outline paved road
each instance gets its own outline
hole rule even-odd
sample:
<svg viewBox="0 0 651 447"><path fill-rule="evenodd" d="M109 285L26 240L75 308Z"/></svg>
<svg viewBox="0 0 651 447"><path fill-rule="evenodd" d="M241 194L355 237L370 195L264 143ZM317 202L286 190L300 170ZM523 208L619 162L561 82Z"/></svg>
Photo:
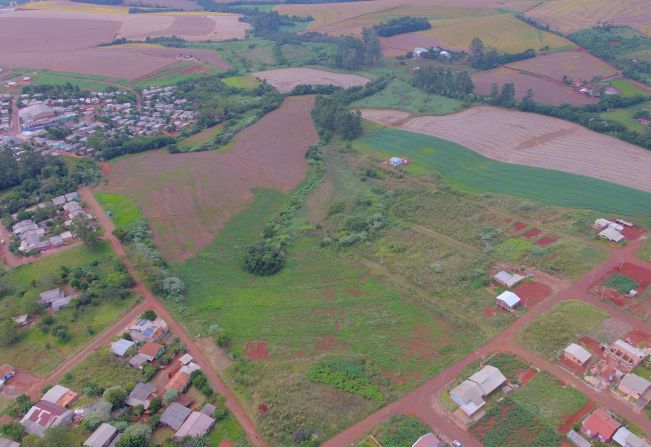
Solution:
<svg viewBox="0 0 651 447"><path fill-rule="evenodd" d="M628 244L625 248L613 248L608 250L608 258L575 282L553 294L548 298L535 306L496 337L472 353L453 364L441 373L406 395L325 442L322 447L339 447L352 445L377 425L396 415L405 414L415 416L427 423L431 428L440 433L448 440L458 439L467 447L480 447L481 443L471 435L460 428L452 418L435 404L438 393L466 367L477 360L499 351L513 352L520 355L534 365L554 375L575 387L599 404L611 409L651 434L651 422L645 417L607 392L597 392L558 366L537 355L522 348L515 343L515 335L531 321L563 300L578 299L588 302L635 327L651 333L651 324L642 321L632 315L610 306L587 293L593 282L598 280L623 262L627 262L651 268L651 264L643 262L635 257L635 251L641 247L643 239Z"/></svg>
<svg viewBox="0 0 651 447"><path fill-rule="evenodd" d="M120 241L112 234L114 227L112 222L105 213L89 189L83 187L79 192L81 197L87 204L105 231L104 237L111 243L116 254L121 258L129 272L136 282L134 291L144 298L143 303L129 313L131 320L145 309L151 309L167 322L170 329L180 338L212 384L216 391L226 397L227 406L238 421L246 433L250 443L257 447L267 447L266 443L257 431L253 422L234 392L224 383L207 358L194 341L155 296L139 279ZM62 376L79 361L92 352L98 347L108 342L112 336L120 334L124 327L123 323L130 320L126 317L112 326L99 337L93 340L90 345L74 357L74 361L67 362L56 370L54 379Z"/></svg>

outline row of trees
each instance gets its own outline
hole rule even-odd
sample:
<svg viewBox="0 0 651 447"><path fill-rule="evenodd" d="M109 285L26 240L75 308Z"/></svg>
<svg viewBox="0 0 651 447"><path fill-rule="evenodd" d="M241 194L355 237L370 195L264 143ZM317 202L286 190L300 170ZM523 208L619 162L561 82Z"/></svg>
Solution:
<svg viewBox="0 0 651 447"><path fill-rule="evenodd" d="M493 48L486 48L483 42L479 37L475 37L470 44L470 54L469 59L471 67L480 70L485 70L493 68L516 61L535 57L536 53L532 48L519 53L499 53Z"/></svg>
<svg viewBox="0 0 651 447"><path fill-rule="evenodd" d="M362 35L361 39L351 36L346 36L342 37L337 40L337 50L332 62L334 66L349 70L355 70L363 66L370 66L377 65L380 61L382 57L382 52L377 32L372 28L368 27L364 27L362 31Z"/></svg>
<svg viewBox="0 0 651 447"><path fill-rule="evenodd" d="M471 94L474 88L474 85L467 71L456 71L449 68L443 68L425 67L414 72L413 79L413 85L429 93L434 93L454 98L464 98Z"/></svg>
<svg viewBox="0 0 651 447"><path fill-rule="evenodd" d="M380 37L387 37L399 34L423 30L430 29L431 25L428 19L423 17L416 17L402 16L404 17L394 18L376 25L374 27Z"/></svg>
<svg viewBox="0 0 651 447"><path fill-rule="evenodd" d="M166 135L140 136L133 137L126 134L122 134L108 138L104 133L97 132L89 137L87 141L87 145L95 150L97 155L106 160L118 157L122 155L142 152L162 148L175 143L175 139Z"/></svg>

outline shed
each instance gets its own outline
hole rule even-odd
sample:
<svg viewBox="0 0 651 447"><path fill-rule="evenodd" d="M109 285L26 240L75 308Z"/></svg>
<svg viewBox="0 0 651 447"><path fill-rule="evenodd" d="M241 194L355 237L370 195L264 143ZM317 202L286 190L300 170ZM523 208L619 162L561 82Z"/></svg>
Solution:
<svg viewBox="0 0 651 447"><path fill-rule="evenodd" d="M494 275L494 280L499 284L503 285L505 287L510 288L514 287L526 278L522 275L516 274L512 274L506 271L501 271Z"/></svg>
<svg viewBox="0 0 651 447"><path fill-rule="evenodd" d="M40 297L39 302L42 306L48 307L57 299L65 297L63 289L59 288L54 288L56 289L51 289L40 293Z"/></svg>
<svg viewBox="0 0 651 447"><path fill-rule="evenodd" d="M213 418L199 412L194 411L190 415L179 429L175 435L176 439L181 439L187 437L196 437L205 435L213 428L215 421Z"/></svg>
<svg viewBox="0 0 651 447"><path fill-rule="evenodd" d="M57 299L52 302L51 306L54 311L58 311L68 306L72 300L74 298L71 296L65 296Z"/></svg>
<svg viewBox="0 0 651 447"><path fill-rule="evenodd" d="M161 423L170 427L175 430L179 430L188 417L192 412L190 409L176 402L172 402L166 409L161 416L160 421Z"/></svg>
<svg viewBox="0 0 651 447"><path fill-rule="evenodd" d="M520 303L520 299L517 294L510 291L505 291L496 297L496 302L497 306L501 307L509 311L513 311Z"/></svg>
<svg viewBox="0 0 651 447"><path fill-rule="evenodd" d="M132 341L124 339L121 339L111 343L111 350L116 356L123 357L130 348L136 344Z"/></svg>
<svg viewBox="0 0 651 447"><path fill-rule="evenodd" d="M564 357L576 364L582 366L592 357L591 353L581 346L572 342L570 345L565 348L564 353Z"/></svg>
<svg viewBox="0 0 651 447"><path fill-rule="evenodd" d="M117 429L111 425L107 423L102 423L84 443L83 445L89 447L109 447L111 443L116 437L118 433Z"/></svg>

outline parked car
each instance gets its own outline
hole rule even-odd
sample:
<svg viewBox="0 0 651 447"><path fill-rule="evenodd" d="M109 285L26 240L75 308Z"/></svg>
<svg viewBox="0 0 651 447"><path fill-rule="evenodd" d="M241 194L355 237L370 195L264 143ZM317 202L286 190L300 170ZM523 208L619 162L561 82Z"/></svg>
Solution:
<svg viewBox="0 0 651 447"><path fill-rule="evenodd" d="M456 440L455 439L452 443L454 447L463 447L462 443L460 441Z"/></svg>

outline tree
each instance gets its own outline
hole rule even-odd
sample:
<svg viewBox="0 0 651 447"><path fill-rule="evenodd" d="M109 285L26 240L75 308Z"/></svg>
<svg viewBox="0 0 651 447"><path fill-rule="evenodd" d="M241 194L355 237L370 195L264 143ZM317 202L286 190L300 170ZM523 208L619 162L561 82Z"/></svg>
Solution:
<svg viewBox="0 0 651 447"><path fill-rule="evenodd" d="M529 88L526 93L522 100L524 102L529 103L533 102L534 97L534 93L532 89L530 88Z"/></svg>
<svg viewBox="0 0 651 447"><path fill-rule="evenodd" d="M0 346L8 346L14 343L18 335L17 326L12 320L8 319L0 321Z"/></svg>
<svg viewBox="0 0 651 447"><path fill-rule="evenodd" d="M364 61L365 65L376 65L380 61L382 56L382 52L380 43L378 35L375 29L371 27L364 27L362 30L362 39L364 46Z"/></svg>
<svg viewBox="0 0 651 447"><path fill-rule="evenodd" d="M174 389L170 388L165 391L163 398L163 403L168 404L172 402L177 398L179 393Z"/></svg>
<svg viewBox="0 0 651 447"><path fill-rule="evenodd" d="M67 428L61 427L54 427L46 429L43 436L38 444L38 447L68 447L72 446L76 444L76 440L72 433Z"/></svg>
<svg viewBox="0 0 651 447"><path fill-rule="evenodd" d="M135 424L128 427L125 431L123 435L118 442L117 447L148 447L148 441L151 435L152 431L150 427L146 425L140 424Z"/></svg>
<svg viewBox="0 0 651 447"><path fill-rule="evenodd" d="M485 47L483 41L477 36L472 39L470 46L470 51L471 57L475 58L479 58L483 56Z"/></svg>
<svg viewBox="0 0 651 447"><path fill-rule="evenodd" d="M515 100L515 88L514 83L510 82L511 83L505 83L502 87L498 100L500 105L510 106L514 104Z"/></svg>
<svg viewBox="0 0 651 447"><path fill-rule="evenodd" d="M113 409L117 409L123 407L127 398L127 394L125 390L118 386L114 386L106 389L103 395L103 399L110 403Z"/></svg>
<svg viewBox="0 0 651 447"><path fill-rule="evenodd" d="M148 309L150 310L146 310L140 317L140 319L152 321L156 320L157 316L157 315L154 310Z"/></svg>
<svg viewBox="0 0 651 447"><path fill-rule="evenodd" d="M14 422L11 422L0 426L0 434L5 437L18 442L21 440L25 433L24 427L18 423Z"/></svg>
<svg viewBox="0 0 651 447"><path fill-rule="evenodd" d="M365 61L365 46L363 41L352 36L344 36L339 40L336 52L334 58L334 62L335 66L350 70L358 69Z"/></svg>
<svg viewBox="0 0 651 447"><path fill-rule="evenodd" d="M82 215L74 217L71 227L70 227L73 234L84 242L88 247L93 248L97 246L101 239L101 233L91 222L88 218Z"/></svg>
<svg viewBox="0 0 651 447"><path fill-rule="evenodd" d="M85 414L84 418L83 423L84 428L91 431L96 429L100 425L105 422L109 421L111 417L112 404L105 400L99 400L96 404L91 407Z"/></svg>
<svg viewBox="0 0 651 447"><path fill-rule="evenodd" d="M255 244L248 247L245 258L242 263L244 270L255 275L262 276L269 276L275 274L283 268L286 262L286 254L284 250L283 244L269 242L262 240Z"/></svg>

